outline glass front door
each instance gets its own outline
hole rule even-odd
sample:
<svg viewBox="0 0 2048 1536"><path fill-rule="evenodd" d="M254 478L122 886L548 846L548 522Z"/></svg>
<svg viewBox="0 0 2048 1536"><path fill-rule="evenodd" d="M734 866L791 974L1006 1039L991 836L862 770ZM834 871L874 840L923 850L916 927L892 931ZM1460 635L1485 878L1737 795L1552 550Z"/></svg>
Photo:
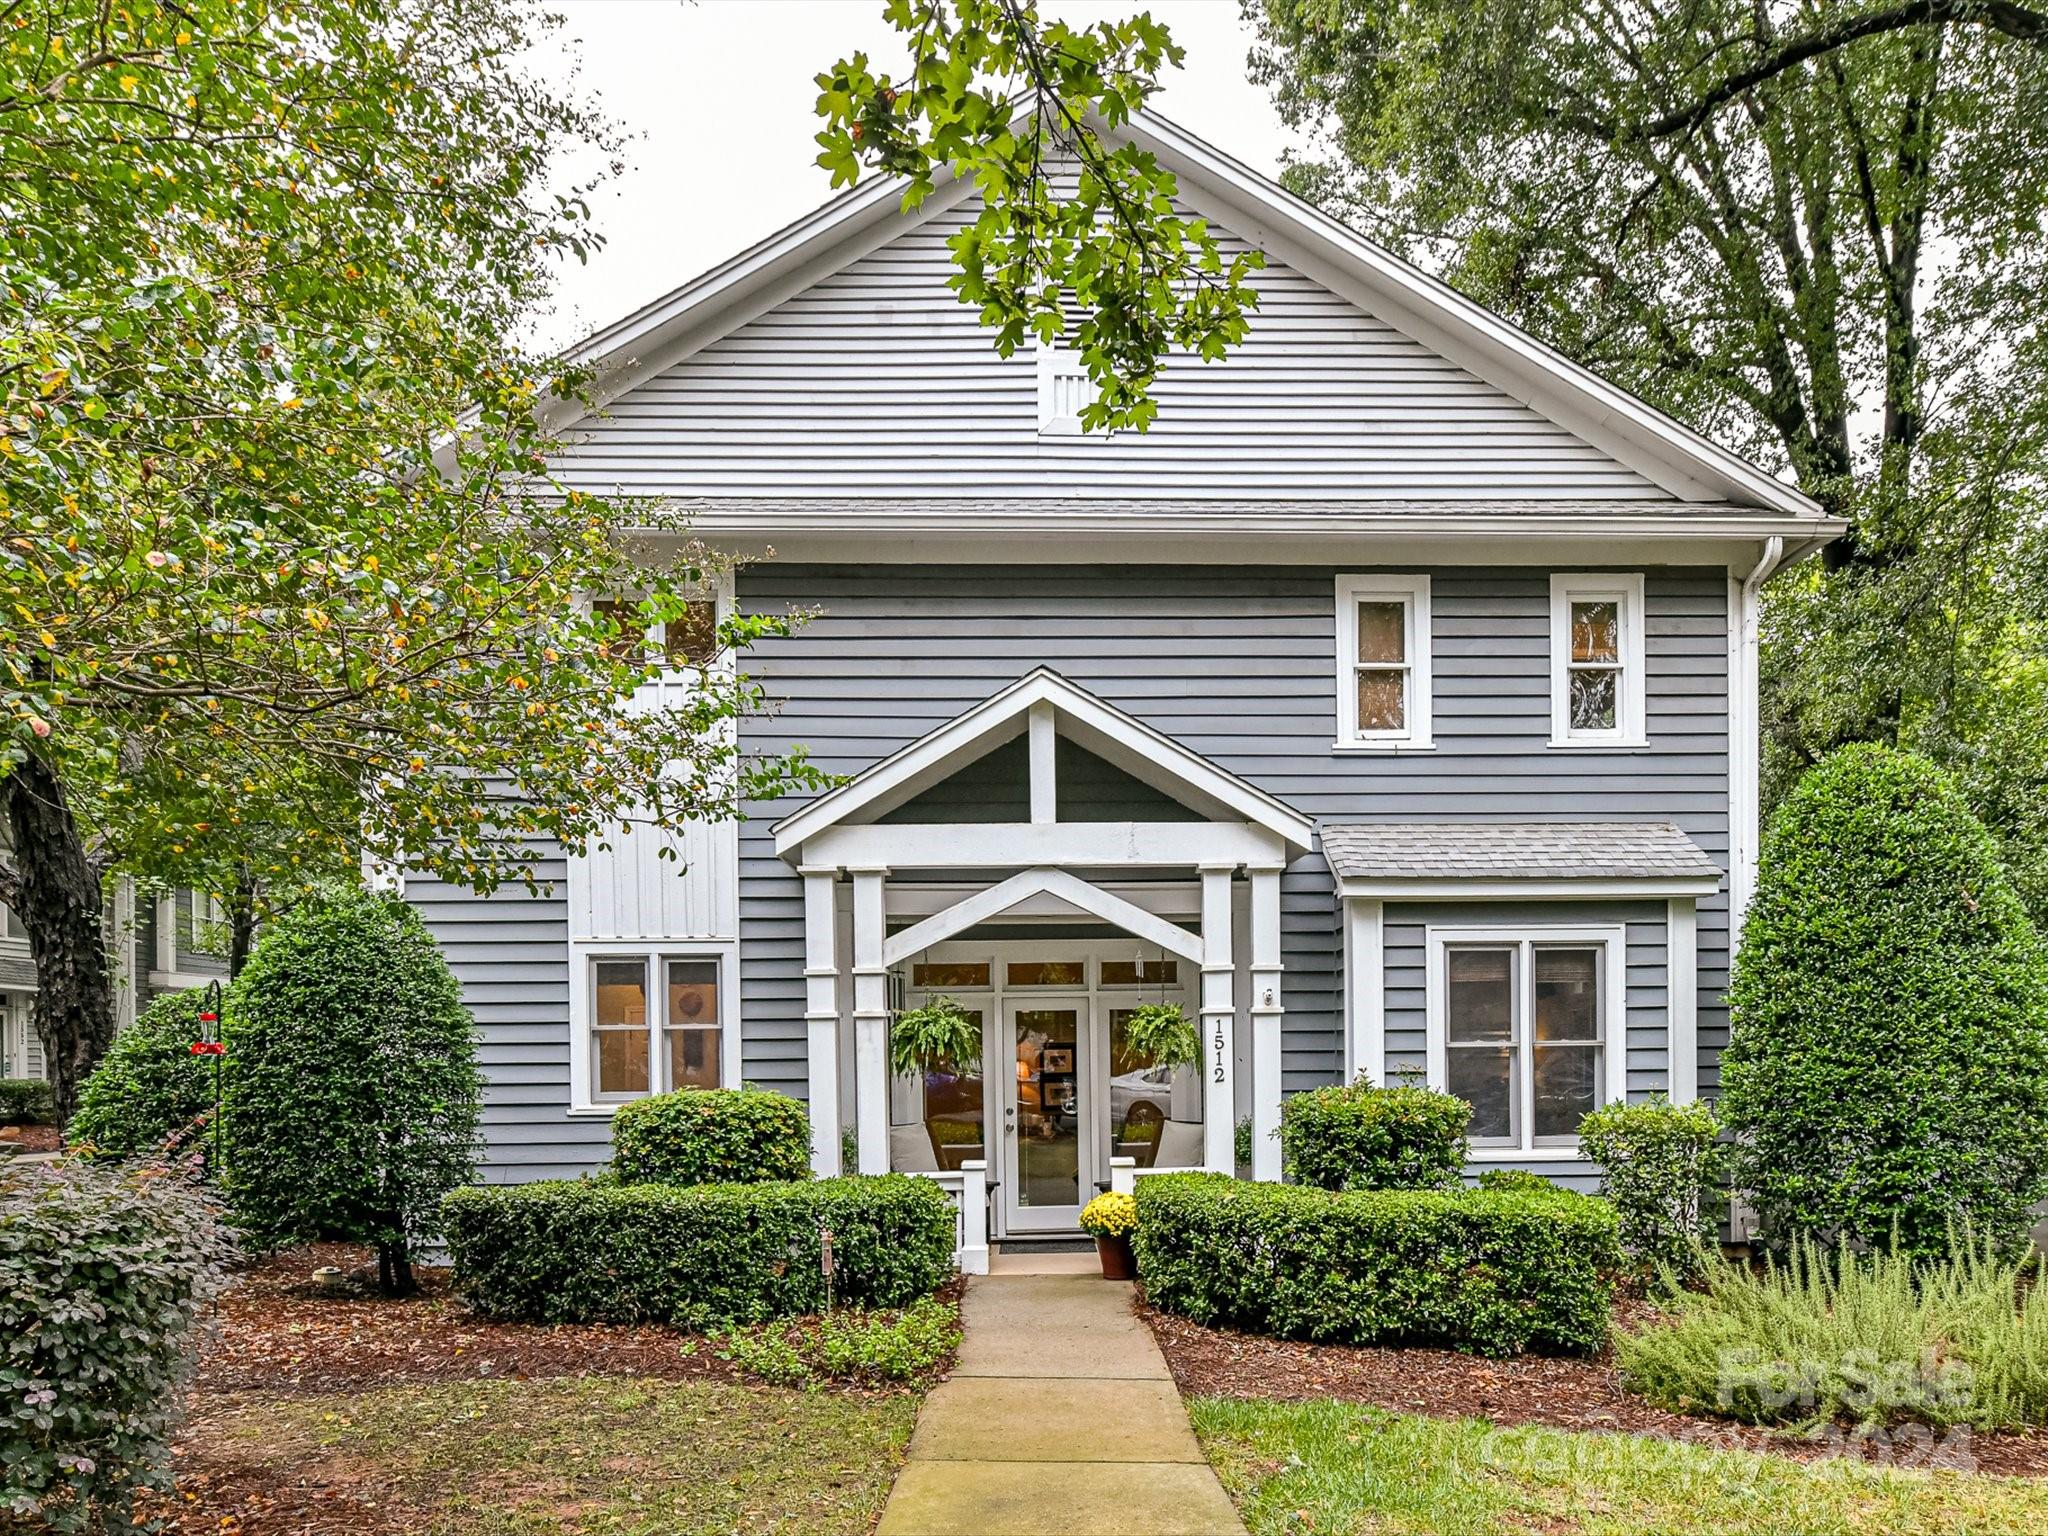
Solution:
<svg viewBox="0 0 2048 1536"><path fill-rule="evenodd" d="M1004 1012L1013 1065L1006 1090L1005 1127L1007 1176L1002 1181L1007 1227L1014 1231L1074 1230L1082 1203L1094 1193L1093 1145L1094 1095L1089 1069L1088 1008L1086 999L1035 999L1007 1002Z"/></svg>

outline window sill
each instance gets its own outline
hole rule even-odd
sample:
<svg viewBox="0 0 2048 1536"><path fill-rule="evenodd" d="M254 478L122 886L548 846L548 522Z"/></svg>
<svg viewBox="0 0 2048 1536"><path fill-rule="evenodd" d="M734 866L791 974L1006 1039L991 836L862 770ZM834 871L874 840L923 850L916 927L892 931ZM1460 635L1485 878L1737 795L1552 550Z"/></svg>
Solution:
<svg viewBox="0 0 2048 1536"><path fill-rule="evenodd" d="M1555 1163L1587 1163L1588 1161L1576 1147L1545 1147L1522 1149L1493 1147L1483 1148L1468 1148L1467 1163L1517 1163L1532 1162Z"/></svg>
<svg viewBox="0 0 2048 1536"><path fill-rule="evenodd" d="M1424 739L1334 741L1330 750L1342 754L1363 753L1396 754L1436 750L1432 739Z"/></svg>
<svg viewBox="0 0 2048 1536"><path fill-rule="evenodd" d="M571 1105L565 1113L571 1118L578 1119L610 1119L622 1105L616 1104L602 1104L598 1105Z"/></svg>
<svg viewBox="0 0 2048 1536"><path fill-rule="evenodd" d="M1642 751L1648 749L1649 743L1645 737L1613 738L1553 738L1545 744L1552 750L1603 751Z"/></svg>

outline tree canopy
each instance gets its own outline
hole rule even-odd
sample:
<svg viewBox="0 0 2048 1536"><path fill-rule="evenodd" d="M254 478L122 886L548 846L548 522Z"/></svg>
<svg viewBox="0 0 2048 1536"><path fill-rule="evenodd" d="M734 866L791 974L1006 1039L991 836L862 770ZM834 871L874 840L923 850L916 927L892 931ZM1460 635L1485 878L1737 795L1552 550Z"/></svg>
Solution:
<svg viewBox="0 0 2048 1536"><path fill-rule="evenodd" d="M1917 745L1952 765L2023 867L2041 862L2043 835L2033 803L2048 776L2048 736L2037 721L2042 682L2041 483L2048 438L2042 315L2048 312L2048 245L2038 216L2048 197L2048 85L2042 13L2003 4L1577 4L1562 0L1504 6L1254 0L1255 66L1292 122L1319 132L1316 151L1288 169L1290 185L1718 441L1791 473L1801 487L1852 523L1821 569L1801 572L1774 591L1767 632L1767 757L1774 793L1839 741L1873 738ZM2036 907L2048 904L2048 880L2032 879Z"/></svg>

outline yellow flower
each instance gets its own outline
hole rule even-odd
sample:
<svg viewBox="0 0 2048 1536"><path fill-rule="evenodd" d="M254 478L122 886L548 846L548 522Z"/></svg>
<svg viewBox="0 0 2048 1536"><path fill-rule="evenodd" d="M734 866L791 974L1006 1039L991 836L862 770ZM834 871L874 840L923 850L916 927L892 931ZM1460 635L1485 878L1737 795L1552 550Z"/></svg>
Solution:
<svg viewBox="0 0 2048 1536"><path fill-rule="evenodd" d="M1129 1236L1134 1232L1137 1222L1137 1212L1134 1198L1127 1194L1112 1192L1098 1195L1090 1201L1080 1214L1079 1226L1095 1236L1112 1238Z"/></svg>

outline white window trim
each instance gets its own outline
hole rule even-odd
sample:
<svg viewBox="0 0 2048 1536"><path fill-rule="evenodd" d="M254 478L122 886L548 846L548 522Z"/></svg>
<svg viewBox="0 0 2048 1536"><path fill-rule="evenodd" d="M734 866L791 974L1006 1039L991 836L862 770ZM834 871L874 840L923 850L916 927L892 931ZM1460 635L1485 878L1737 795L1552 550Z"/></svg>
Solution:
<svg viewBox="0 0 2048 1536"><path fill-rule="evenodd" d="M1448 1081L1446 952L1450 947L1472 945L1516 946L1520 951L1516 968L1518 1039L1516 1091L1520 1098L1518 1120L1522 1128L1520 1146L1471 1146L1467 1152L1470 1163L1581 1162L1577 1145L1535 1145L1529 1135L1533 1109L1527 1033L1532 1012L1533 972L1529 954L1534 945L1604 945L1602 1024L1605 1068L1602 1105L1626 1098L1628 1021L1626 928L1623 924L1476 926L1431 924L1427 929L1427 1079L1429 1086L1443 1091Z"/></svg>
<svg viewBox="0 0 2048 1536"><path fill-rule="evenodd" d="M569 944L570 986L570 1116L609 1118L618 1108L637 1099L600 1100L594 1096L593 1075L594 964L600 960L717 960L719 969L720 1086L730 1089L741 1086L740 1037L738 1006L738 945L736 941L672 940L578 940ZM649 999L650 1053L654 1050L662 1023L651 995Z"/></svg>
<svg viewBox="0 0 2048 1536"><path fill-rule="evenodd" d="M1550 659L1551 733L1548 745L1554 749L1587 749L1642 748L1647 746L1646 693L1646 658L1643 575L1639 573L1553 573L1550 579ZM1570 605L1576 601L1614 600L1619 604L1620 677L1615 729L1600 731L1573 730L1570 725L1569 704Z"/></svg>
<svg viewBox="0 0 2048 1536"><path fill-rule="evenodd" d="M736 612L736 584L732 570L720 570L710 574L695 595L708 598L714 603L715 621L722 626ZM666 665L666 623L649 627L642 638L648 658L662 660L659 677L660 682L689 681L701 670L697 664ZM625 588L611 593L583 595L578 601L578 610L585 616L592 614L599 601L632 601L645 598L646 593L640 589ZM735 669L736 659L732 647L721 645L710 665L713 672L729 677Z"/></svg>
<svg viewBox="0 0 2048 1536"><path fill-rule="evenodd" d="M1425 574L1340 574L1335 578L1337 735L1332 749L1339 752L1433 750L1431 578ZM1361 735L1357 728L1357 605L1368 600L1398 600L1404 604L1409 681L1406 729Z"/></svg>

